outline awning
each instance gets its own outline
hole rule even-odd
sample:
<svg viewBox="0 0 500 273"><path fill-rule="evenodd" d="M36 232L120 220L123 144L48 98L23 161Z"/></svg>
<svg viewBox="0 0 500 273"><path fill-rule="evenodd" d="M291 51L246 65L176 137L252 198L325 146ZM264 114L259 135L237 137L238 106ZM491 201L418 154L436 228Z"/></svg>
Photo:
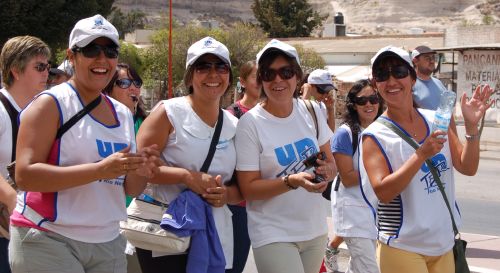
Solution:
<svg viewBox="0 0 500 273"><path fill-rule="evenodd" d="M355 82L364 79L368 79L371 73L370 66L366 65L337 65L333 66L326 66L326 69L341 82Z"/></svg>

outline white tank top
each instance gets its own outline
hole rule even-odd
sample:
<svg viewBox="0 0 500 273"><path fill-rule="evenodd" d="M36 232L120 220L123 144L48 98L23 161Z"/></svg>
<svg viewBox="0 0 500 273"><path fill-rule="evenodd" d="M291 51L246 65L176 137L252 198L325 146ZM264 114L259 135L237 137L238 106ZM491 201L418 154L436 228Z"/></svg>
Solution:
<svg viewBox="0 0 500 273"><path fill-rule="evenodd" d="M103 179L79 186L53 193L23 192L18 195L18 201L15 213L11 218L13 224L49 230L75 240L91 243L98 243L111 241L119 235L119 221L126 220L124 185L124 176L113 179ZM104 125L89 114L82 118L63 135L53 154L55 161L50 163L61 166L69 166L99 161L131 144L132 151L136 151L133 118L130 110L122 104L111 98L103 95L103 102L107 103L114 114L117 124L110 126ZM40 96L52 96L56 102L60 116L60 125L67 121L84 107L78 94L72 86L66 83L54 87L40 94ZM26 213L31 208L43 218L34 222L34 223L26 218L35 219Z"/></svg>
<svg viewBox="0 0 500 273"><path fill-rule="evenodd" d="M372 210L378 230L378 240L393 247L425 255L434 256L442 255L451 249L454 243L454 237L450 215L437 185L428 167L424 163L406 188L392 201L388 204L380 203L374 193L368 178L362 159L363 153L361 144L359 149L361 153L359 169L362 183L363 195ZM394 132L378 122L374 122L363 132L362 136L368 136L375 140L385 157L391 173L398 169L414 154L415 150ZM461 221L455 199L454 171L448 142L446 142L442 150L431 159L438 171L454 214L458 227ZM427 136L429 136L430 126L434 117L434 111L419 109L417 110L426 121ZM381 117L391 121L402 129L397 123L385 117Z"/></svg>

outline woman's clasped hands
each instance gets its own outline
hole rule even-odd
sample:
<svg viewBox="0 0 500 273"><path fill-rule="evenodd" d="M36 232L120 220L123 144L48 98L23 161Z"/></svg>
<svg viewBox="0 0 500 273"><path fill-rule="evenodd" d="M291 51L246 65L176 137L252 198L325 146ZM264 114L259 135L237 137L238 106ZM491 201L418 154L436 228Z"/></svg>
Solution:
<svg viewBox="0 0 500 273"><path fill-rule="evenodd" d="M160 159L160 155L156 144L141 149L135 153L130 153L130 146L128 146L122 150L114 153L98 163L99 165L99 171L107 178L114 178L118 176L125 175L133 172L135 174L142 177L151 178L159 171L159 166L163 165Z"/></svg>

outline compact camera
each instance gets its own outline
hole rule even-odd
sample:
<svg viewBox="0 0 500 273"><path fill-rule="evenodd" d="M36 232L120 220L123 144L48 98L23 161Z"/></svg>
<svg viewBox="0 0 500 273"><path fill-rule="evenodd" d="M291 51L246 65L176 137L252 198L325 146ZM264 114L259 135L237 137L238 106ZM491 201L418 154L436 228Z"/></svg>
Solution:
<svg viewBox="0 0 500 273"><path fill-rule="evenodd" d="M324 160L326 159L326 155L325 152L319 152L317 153L312 155L307 158L303 161L304 166L305 164L306 170L313 168L319 167L319 165L316 161L318 160L316 159ZM319 183L325 181L325 178L322 176L318 174L314 171L315 175L315 178L310 181L313 183Z"/></svg>

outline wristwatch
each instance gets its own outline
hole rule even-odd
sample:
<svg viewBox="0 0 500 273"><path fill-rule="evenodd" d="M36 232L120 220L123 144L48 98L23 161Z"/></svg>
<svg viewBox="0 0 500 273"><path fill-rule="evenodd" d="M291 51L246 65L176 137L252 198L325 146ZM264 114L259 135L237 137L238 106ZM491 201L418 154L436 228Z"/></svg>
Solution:
<svg viewBox="0 0 500 273"><path fill-rule="evenodd" d="M477 139L478 141L480 138L480 134L471 135L465 134L465 139L468 141L473 141Z"/></svg>

